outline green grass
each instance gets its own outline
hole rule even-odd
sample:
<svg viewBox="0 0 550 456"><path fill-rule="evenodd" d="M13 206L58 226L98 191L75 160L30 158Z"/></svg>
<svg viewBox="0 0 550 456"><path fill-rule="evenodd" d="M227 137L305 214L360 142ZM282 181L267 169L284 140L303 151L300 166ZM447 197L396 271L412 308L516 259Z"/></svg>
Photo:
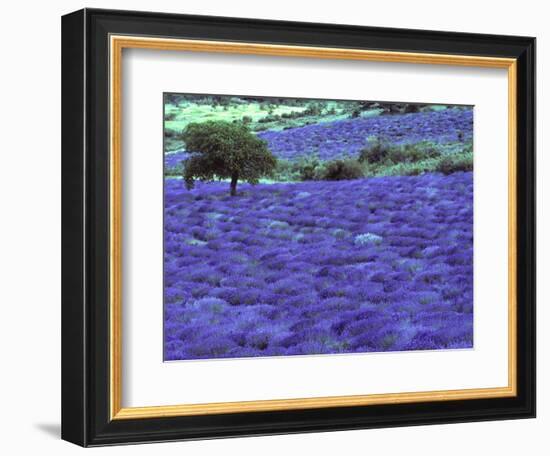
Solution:
<svg viewBox="0 0 550 456"><path fill-rule="evenodd" d="M251 118L251 129L256 130L260 125L267 128L267 124L262 124L258 121L269 115L273 115L280 116L284 114L295 113L300 113L306 110L306 106L292 106L278 105L272 109L268 109L263 105L259 103L235 103L224 106L214 106L210 104L201 104L190 102L184 102L177 105L167 103L165 106L165 151L177 150L182 148L183 142L179 139L179 135L188 124L192 122L205 122L210 120L239 121L246 117Z"/></svg>
<svg viewBox="0 0 550 456"><path fill-rule="evenodd" d="M312 101L304 100L301 105L269 104L257 102L240 103L235 101L229 103L224 106L187 101L183 101L178 104L166 103L164 115L165 151L173 151L181 149L184 145L179 137L184 128L191 122L203 122L211 120L219 120L232 122L247 119L251 130L257 132L267 130L281 131L280 130L314 124L332 122L350 117L355 102L337 101L328 101L318 104L319 108L311 110ZM361 117L380 115L383 110L377 109L360 112Z"/></svg>
<svg viewBox="0 0 550 456"><path fill-rule="evenodd" d="M190 102L177 106L170 104L165 104L165 128L173 131L180 132L184 129L186 125L192 122L204 122L210 120L220 120L227 121L240 120L246 116L251 118L253 122L258 122L258 120L268 115L259 103L253 103L233 104L225 107L191 103ZM277 105L272 111L272 115L279 115L304 111L306 107Z"/></svg>

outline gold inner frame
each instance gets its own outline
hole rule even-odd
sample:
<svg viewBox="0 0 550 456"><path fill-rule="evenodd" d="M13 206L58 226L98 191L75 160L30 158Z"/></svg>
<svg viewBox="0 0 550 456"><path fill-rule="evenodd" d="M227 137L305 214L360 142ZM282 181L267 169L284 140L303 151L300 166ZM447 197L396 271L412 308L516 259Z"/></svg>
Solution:
<svg viewBox="0 0 550 456"><path fill-rule="evenodd" d="M517 336L516 332L517 310L517 218L516 184L517 178L517 143L516 139L517 117L517 60L509 58L400 52L247 43L111 35L110 41L110 263L110 419L152 418L262 411L268 411L418 402L510 397L517 396ZM508 317L508 383L506 387L358 395L192 404L185 404L166 406L122 407L122 254L122 160L121 130L122 122L121 96L122 92L122 52L124 48L240 54L247 54L325 59L364 60L369 61L498 68L508 69Z"/></svg>

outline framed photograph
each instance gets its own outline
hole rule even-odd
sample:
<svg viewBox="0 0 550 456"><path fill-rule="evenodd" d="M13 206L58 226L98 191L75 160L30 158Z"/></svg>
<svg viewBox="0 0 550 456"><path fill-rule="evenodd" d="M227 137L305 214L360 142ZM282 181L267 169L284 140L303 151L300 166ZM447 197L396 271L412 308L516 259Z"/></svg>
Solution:
<svg viewBox="0 0 550 456"><path fill-rule="evenodd" d="M535 417L535 38L87 9L62 17L62 265L62 438L83 446Z"/></svg>

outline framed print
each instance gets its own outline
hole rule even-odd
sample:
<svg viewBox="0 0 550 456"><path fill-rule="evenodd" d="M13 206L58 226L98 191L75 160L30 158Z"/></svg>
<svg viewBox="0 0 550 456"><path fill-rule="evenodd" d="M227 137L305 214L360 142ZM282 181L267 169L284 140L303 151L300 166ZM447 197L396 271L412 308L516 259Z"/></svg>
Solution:
<svg viewBox="0 0 550 456"><path fill-rule="evenodd" d="M86 9L62 17L63 272L62 301L62 438L82 446L535 417L535 38Z"/></svg>

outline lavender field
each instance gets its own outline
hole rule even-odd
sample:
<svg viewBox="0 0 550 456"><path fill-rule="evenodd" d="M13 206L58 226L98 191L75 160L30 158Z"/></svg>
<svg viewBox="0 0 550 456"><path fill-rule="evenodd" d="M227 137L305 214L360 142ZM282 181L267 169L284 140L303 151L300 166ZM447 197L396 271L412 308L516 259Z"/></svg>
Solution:
<svg viewBox="0 0 550 456"><path fill-rule="evenodd" d="M371 137L382 137L394 144L411 143L423 141L433 141L441 143L450 143L456 141L461 133L464 141L472 138L473 114L472 110L458 110L448 109L441 111L351 119L328 123L321 123L304 127L291 129L280 132L274 131L262 132L258 135L267 141L271 149L281 158L291 159L310 154L318 154L321 159L327 160L342 156L355 156Z"/></svg>
<svg viewBox="0 0 550 456"><path fill-rule="evenodd" d="M164 360L175 360L471 348L473 344L473 174L470 167L438 167L441 162L464 155L463 145L472 142L472 110L451 108L411 113L345 118L303 126L259 131L256 135L265 141L274 158L295 163L314 152L322 168L317 175L283 182L268 177L255 185L240 183L235 197L229 194L227 180L201 178L188 189L178 175L165 177L164 252ZM441 144L442 148L417 160L426 168L416 168L407 175L386 175L385 170L395 168L395 150L375 163L369 154L365 162L357 161L374 135L398 147L404 144ZM352 167L366 171L332 178L321 174L344 155L354 160ZM188 151L165 154L165 169L183 165ZM399 149L399 158L408 166L418 163L404 154L420 154L417 149Z"/></svg>

